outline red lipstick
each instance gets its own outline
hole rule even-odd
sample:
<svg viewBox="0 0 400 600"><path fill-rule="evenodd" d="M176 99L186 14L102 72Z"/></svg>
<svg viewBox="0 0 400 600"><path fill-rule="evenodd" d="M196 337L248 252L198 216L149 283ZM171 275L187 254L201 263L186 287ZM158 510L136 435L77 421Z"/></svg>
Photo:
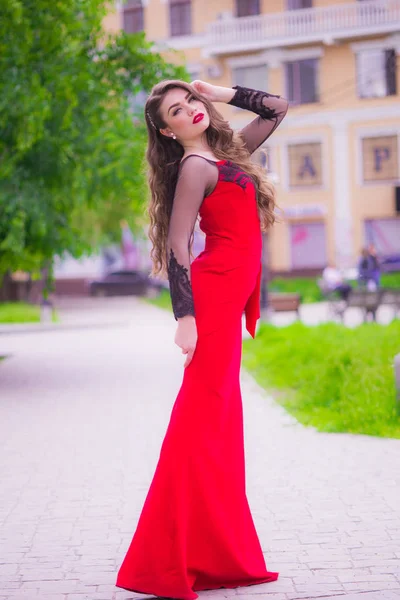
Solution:
<svg viewBox="0 0 400 600"><path fill-rule="evenodd" d="M200 122L204 117L204 114L203 113L199 113L194 117L193 122L193 124Z"/></svg>

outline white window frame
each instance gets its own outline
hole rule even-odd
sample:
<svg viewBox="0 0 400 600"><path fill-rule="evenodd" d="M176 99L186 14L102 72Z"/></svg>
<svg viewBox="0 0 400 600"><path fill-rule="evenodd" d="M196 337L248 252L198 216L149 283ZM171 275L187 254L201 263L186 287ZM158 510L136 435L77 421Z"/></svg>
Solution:
<svg viewBox="0 0 400 600"><path fill-rule="evenodd" d="M358 51L355 55L356 86L357 98L361 100L378 99L386 98L394 96L398 94L389 93L387 82L387 66L385 53L389 50L396 50L392 47L387 49L379 48L371 48ZM383 84L384 92L383 94L379 94L367 93L366 95L362 94L361 83L361 74L360 63L363 58L365 59L362 55L366 53L370 53L372 52L380 54L381 64L381 70L380 77L383 81L379 82ZM395 85L397 88L397 80Z"/></svg>
<svg viewBox="0 0 400 600"><path fill-rule="evenodd" d="M122 0L116 0L115 3L116 8L117 10L122 12L125 4L126 3ZM150 0L141 0L142 7L145 8L148 6ZM160 0L162 1L164 0Z"/></svg>
<svg viewBox="0 0 400 600"><path fill-rule="evenodd" d="M373 40L361 42L358 42L350 44L350 47L355 54L366 50L384 50L395 49L398 55L400 52L400 35L397 34L380 40Z"/></svg>
<svg viewBox="0 0 400 600"><path fill-rule="evenodd" d="M302 191L316 192L321 191L329 191L330 187L329 177L328 148L329 141L326 134L316 134L314 135L285 137L282 141L282 176L283 190L288 193L298 193ZM289 152L289 146L294 145L308 144L309 143L320 143L322 155L321 159L322 171L322 185L316 186L290 186L290 179Z"/></svg>
<svg viewBox="0 0 400 600"><path fill-rule="evenodd" d="M310 59L316 59L324 57L324 49L320 46L313 46L313 47L298 49L290 50L292 49L286 49L282 51L281 56L281 60L284 62L290 62L303 60Z"/></svg>
<svg viewBox="0 0 400 600"><path fill-rule="evenodd" d="M394 95L381 97L377 96L365 97L359 96L358 92L357 69L357 54L369 50L379 50L383 51L388 50L395 50L397 55L400 56L400 34L394 34L383 39L358 42L349 45L355 56L356 91L357 98L361 100L388 98L389 97L394 97ZM397 84L400 84L398 80Z"/></svg>
<svg viewBox="0 0 400 600"><path fill-rule="evenodd" d="M270 160L269 163L269 170L265 172L267 176L274 185L280 185L280 180L279 173L276 169L276 145L271 143L271 138L262 143L260 147L254 152L261 151L266 148L269 150L268 155Z"/></svg>
<svg viewBox="0 0 400 600"><path fill-rule="evenodd" d="M365 127L357 129L357 141L356 182L359 187L376 187L384 185L400 185L400 125L396 126L390 126L378 128ZM363 150L362 145L363 139L368 138L391 136L397 135L398 162L399 176L397 179L385 179L374 181L364 181L363 156Z"/></svg>
<svg viewBox="0 0 400 600"><path fill-rule="evenodd" d="M261 52L263 53L250 54L246 56L233 57L226 60L226 63L230 69L246 67L265 65L270 66L270 56L268 52Z"/></svg>

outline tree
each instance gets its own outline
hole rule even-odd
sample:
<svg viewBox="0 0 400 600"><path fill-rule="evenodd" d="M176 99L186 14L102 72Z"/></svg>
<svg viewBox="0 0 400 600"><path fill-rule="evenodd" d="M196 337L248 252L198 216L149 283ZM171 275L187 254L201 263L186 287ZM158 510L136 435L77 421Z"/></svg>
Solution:
<svg viewBox="0 0 400 600"><path fill-rule="evenodd" d="M146 193L142 166L145 141L144 123L142 116L132 116L128 98L141 90L149 91L156 81L163 78L187 79L184 68L166 63L142 34L106 34L101 25L109 6L105 0L69 0L65 2L49 2L45 0L0 0L0 274L19 269L37 272L55 256L68 251L76 258L102 242L117 239L120 219L126 217L134 230L141 224Z"/></svg>

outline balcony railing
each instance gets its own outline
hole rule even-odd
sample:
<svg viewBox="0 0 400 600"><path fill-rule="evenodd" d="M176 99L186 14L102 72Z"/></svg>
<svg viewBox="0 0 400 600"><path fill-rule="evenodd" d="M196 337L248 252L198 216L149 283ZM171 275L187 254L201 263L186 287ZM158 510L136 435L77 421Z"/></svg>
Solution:
<svg viewBox="0 0 400 600"><path fill-rule="evenodd" d="M400 30L400 0L367 0L344 4L288 11L280 13L266 14L248 17L223 19L210 24L207 33L206 45L210 54L220 54L237 50L247 50L292 45L301 43L319 41L331 43L336 39L378 34Z"/></svg>

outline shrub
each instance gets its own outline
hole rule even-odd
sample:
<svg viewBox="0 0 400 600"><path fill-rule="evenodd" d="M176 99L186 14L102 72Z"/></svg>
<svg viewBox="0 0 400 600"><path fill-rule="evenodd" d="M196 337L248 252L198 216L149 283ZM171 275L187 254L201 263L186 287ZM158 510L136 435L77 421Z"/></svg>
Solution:
<svg viewBox="0 0 400 600"><path fill-rule="evenodd" d="M302 423L313 426L322 431L362 433L371 435L400 437L400 417L396 409L393 363L394 356L400 351L400 321L395 321L388 326L382 326L374 323L364 324L354 329L348 329L341 325L330 323L312 327L297 323L284 328L277 328L267 324L262 325L255 340L245 340L244 345L244 364L260 383L269 389L284 390L276 396L279 402Z"/></svg>

